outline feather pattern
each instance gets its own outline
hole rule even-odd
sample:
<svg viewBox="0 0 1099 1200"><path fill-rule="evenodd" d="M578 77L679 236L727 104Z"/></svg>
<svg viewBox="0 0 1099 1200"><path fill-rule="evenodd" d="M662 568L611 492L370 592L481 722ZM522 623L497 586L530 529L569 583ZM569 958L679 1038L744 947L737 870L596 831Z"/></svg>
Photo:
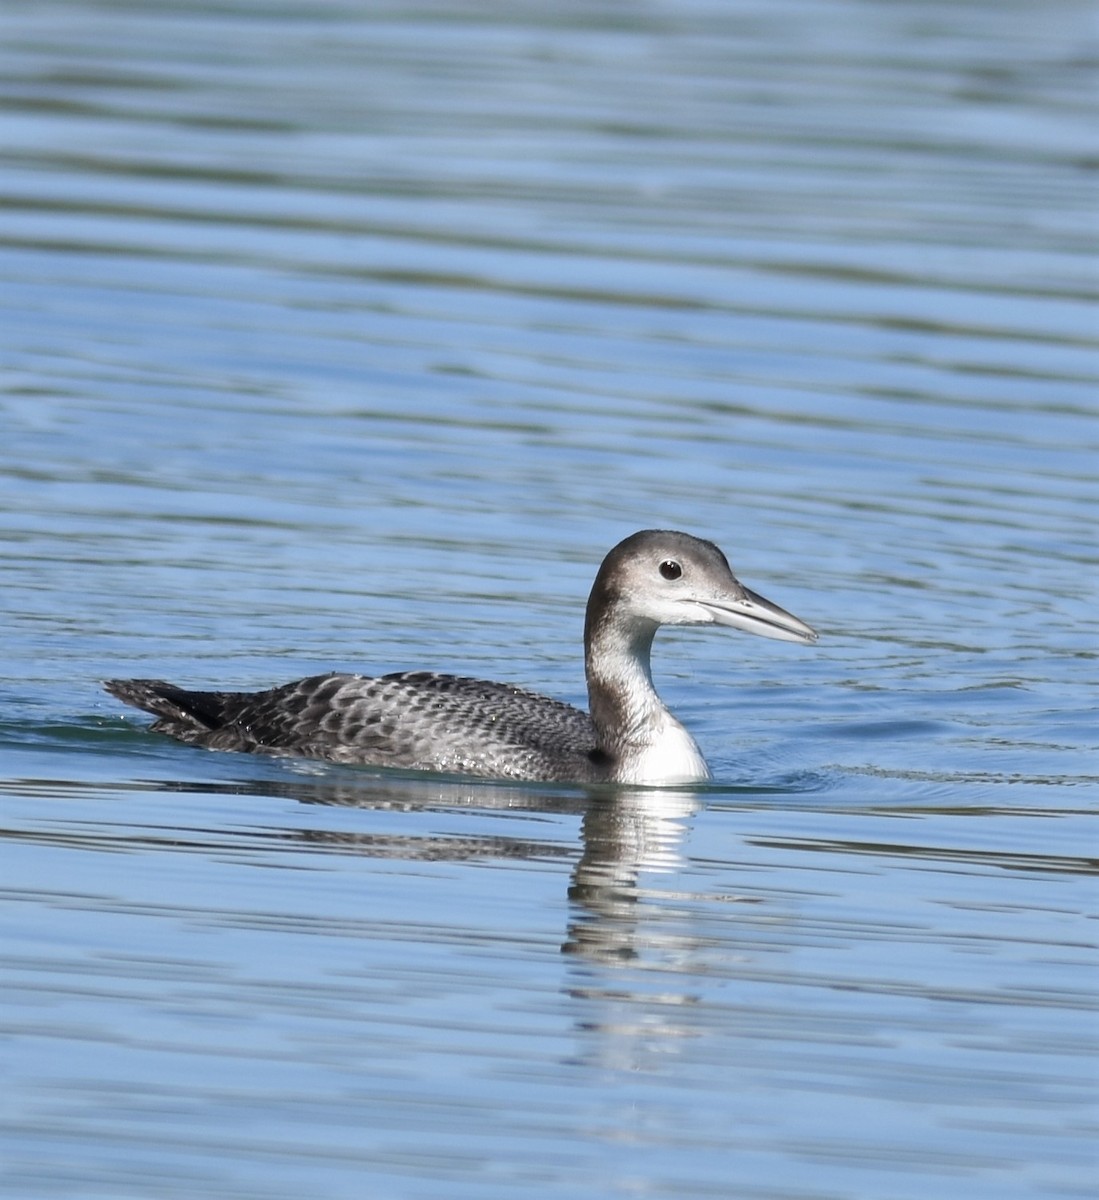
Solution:
<svg viewBox="0 0 1099 1200"><path fill-rule="evenodd" d="M597 751L595 727L587 714L571 705L510 685L418 670L375 677L343 673L317 675L257 693L189 691L158 680L112 680L104 686L119 699L159 716L152 729L191 744L213 749L303 756L342 763L388 766L500 778L593 781L607 778L606 765Z"/></svg>

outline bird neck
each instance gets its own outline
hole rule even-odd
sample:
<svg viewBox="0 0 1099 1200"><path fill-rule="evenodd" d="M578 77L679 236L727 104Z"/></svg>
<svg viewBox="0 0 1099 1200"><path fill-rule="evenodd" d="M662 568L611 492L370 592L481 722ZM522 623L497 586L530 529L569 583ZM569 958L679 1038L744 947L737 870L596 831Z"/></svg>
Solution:
<svg viewBox="0 0 1099 1200"><path fill-rule="evenodd" d="M657 627L654 623L616 621L612 612L589 623L585 633L585 665L591 717L599 735L601 748L614 756L629 746L647 744L664 718L670 715L653 686L650 663L652 643Z"/></svg>

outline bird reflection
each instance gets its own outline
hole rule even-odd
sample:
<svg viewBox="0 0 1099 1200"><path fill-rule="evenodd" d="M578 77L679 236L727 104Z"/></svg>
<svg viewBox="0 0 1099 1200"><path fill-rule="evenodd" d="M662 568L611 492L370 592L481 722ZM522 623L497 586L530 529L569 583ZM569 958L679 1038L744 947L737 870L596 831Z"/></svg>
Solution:
<svg viewBox="0 0 1099 1200"><path fill-rule="evenodd" d="M570 928L564 951L604 963L632 961L640 955L638 901L642 894L641 879L642 873L669 873L679 867L687 820L697 808L697 798L692 792L671 792L664 789L610 793L592 798L582 821L582 853L574 871L569 893L577 914Z"/></svg>
<svg viewBox="0 0 1099 1200"><path fill-rule="evenodd" d="M585 792L491 786L462 781L425 787L422 780L361 784L319 784L295 795L306 803L372 808L468 807L552 814L573 814L581 817L581 853L573 870L568 893L574 912L562 951L603 965L630 962L658 943L644 935L638 901L646 895L642 877L667 875L680 867L688 820L698 807L697 793L687 790L618 788ZM426 860L479 858L542 859L572 856L574 849L556 842L492 835L466 839L335 831L298 831L304 839L342 845L366 854Z"/></svg>
<svg viewBox="0 0 1099 1200"><path fill-rule="evenodd" d="M680 866L688 819L698 807L696 792L665 789L606 789L588 793L477 785L464 781L425 788L421 780L360 785L322 784L296 796L307 803L373 808L462 807L581 816L581 852L572 873L568 894L574 913L562 951L604 964L633 961L655 942L645 939L637 902L644 897L643 876L669 874ZM554 842L504 836L482 836L468 839L308 830L300 835L311 841L323 841L375 855L426 860L480 858L541 859L571 856L574 848Z"/></svg>
<svg viewBox="0 0 1099 1200"><path fill-rule="evenodd" d="M615 1069L646 1069L689 1044L695 1000L683 965L694 960L700 944L690 921L685 922L676 884L690 818L699 804L697 792L661 789L590 789L453 781L325 768L320 771L233 782L165 781L141 783L143 790L285 799L316 808L354 808L368 813L429 815L467 810L472 814L526 815L529 819L469 822L469 832L461 831L462 821L446 822L447 832L434 820L341 819L303 812L293 821L267 819L209 827L172 827L169 845L269 861L273 850L291 849L298 854L346 853L379 859L430 862L529 861L571 863L567 926L561 930L561 949L566 958L561 987L574 1012L578 1058ZM166 842L163 829L102 822L77 834L82 844L119 849ZM580 827L580 849L569 831L572 817ZM561 820L538 822L537 815L566 819L563 837Z"/></svg>
<svg viewBox="0 0 1099 1200"><path fill-rule="evenodd" d="M169 791L284 797L308 805L406 812L457 809L575 816L580 819L581 851L577 859L574 844L530 835L534 823L518 823L525 836L479 831L466 836L422 831L353 830L334 828L319 821L311 827L252 827L243 839L239 828L222 849L240 851L244 839L269 848L272 842L354 853L370 857L419 861L531 860L576 859L568 890L573 913L561 950L601 965L629 962L660 946L650 930L646 938L639 900L658 894L654 885L644 886L645 879L667 875L679 868L688 820L699 804L696 792L665 789L589 789L498 785L465 779L425 781L422 776L367 776L350 771L342 777L321 775L228 783L164 781L146 786ZM191 833L197 844L210 845L218 836L215 830L177 830L177 839Z"/></svg>

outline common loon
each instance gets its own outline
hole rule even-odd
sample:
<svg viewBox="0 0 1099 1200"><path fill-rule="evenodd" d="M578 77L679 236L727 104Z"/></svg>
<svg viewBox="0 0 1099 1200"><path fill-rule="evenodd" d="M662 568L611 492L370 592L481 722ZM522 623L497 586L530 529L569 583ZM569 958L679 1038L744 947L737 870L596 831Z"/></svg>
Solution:
<svg viewBox="0 0 1099 1200"><path fill-rule="evenodd" d="M347 673L321 674L259 692L191 691L157 680L111 680L104 685L115 697L158 716L151 729L197 746L502 779L665 785L698 782L712 777L696 741L660 700L651 677L649 652L660 625L726 625L780 640L813 643L818 635L804 622L741 585L718 546L682 532L645 529L626 538L607 554L598 572L587 604L584 639L590 715L568 704L511 685L423 671L371 677Z"/></svg>

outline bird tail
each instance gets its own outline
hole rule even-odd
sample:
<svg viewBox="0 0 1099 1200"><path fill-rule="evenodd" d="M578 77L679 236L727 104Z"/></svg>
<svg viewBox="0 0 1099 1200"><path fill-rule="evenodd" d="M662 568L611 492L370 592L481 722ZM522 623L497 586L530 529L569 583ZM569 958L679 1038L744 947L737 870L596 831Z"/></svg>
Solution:
<svg viewBox="0 0 1099 1200"><path fill-rule="evenodd" d="M206 731L216 729L224 723L224 694L187 691L161 680L106 680L104 686L107 691L124 702L153 714L172 727L188 728L195 731Z"/></svg>

